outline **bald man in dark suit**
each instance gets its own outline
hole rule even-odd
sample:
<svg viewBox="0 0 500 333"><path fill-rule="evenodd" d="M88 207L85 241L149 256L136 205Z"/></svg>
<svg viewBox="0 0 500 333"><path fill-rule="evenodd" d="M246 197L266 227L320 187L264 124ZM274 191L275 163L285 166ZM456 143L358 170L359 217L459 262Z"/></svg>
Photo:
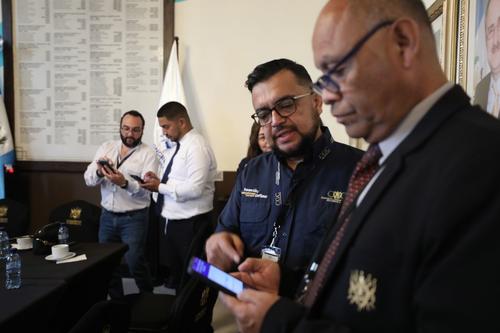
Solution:
<svg viewBox="0 0 500 333"><path fill-rule="evenodd" d="M500 233L500 122L477 107L472 107L463 89L447 81L438 61L432 30L424 5L417 0L357 0L331 0L323 9L316 24L313 40L314 61L324 75L314 85L338 122L343 123L350 137L363 138L371 145L354 172L340 213L335 224L320 245L294 301L278 295L278 284L292 277L273 263L251 258L241 264L237 276L251 286L236 297L225 295L221 298L235 315L241 332L454 332L500 332L500 323L497 318L500 295L500 243L497 238Z"/></svg>

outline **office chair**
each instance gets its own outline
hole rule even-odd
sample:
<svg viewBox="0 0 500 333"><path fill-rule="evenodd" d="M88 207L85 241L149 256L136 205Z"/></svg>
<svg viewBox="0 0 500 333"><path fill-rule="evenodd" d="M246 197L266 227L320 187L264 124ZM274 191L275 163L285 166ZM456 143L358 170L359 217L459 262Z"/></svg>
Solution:
<svg viewBox="0 0 500 333"><path fill-rule="evenodd" d="M8 198L4 199L0 199L0 226L3 226L10 237L15 237L24 235L28 232L29 220L28 210L26 205Z"/></svg>
<svg viewBox="0 0 500 333"><path fill-rule="evenodd" d="M131 306L130 313L131 314L129 328L129 332L154 332L213 333L211 325L213 308L217 298L218 292L201 281L191 277L187 272L189 261L192 256L202 256L204 253L204 245L206 240L213 231L213 227L209 222L200 229L192 240L184 266L183 272L177 295L150 294L146 293L129 295L125 296L125 300Z"/></svg>
<svg viewBox="0 0 500 333"><path fill-rule="evenodd" d="M97 303L89 311L77 324L71 333L83 332L91 326L92 330L106 328L113 332L123 332L123 322L128 323L128 332L199 333L213 333L211 325L213 309L218 294L217 290L209 287L201 281L191 277L186 271L190 257L194 255L199 256L203 255L204 241L211 233L214 228L208 223L200 229L192 241L177 296L161 294L144 293L127 295L118 301L112 300ZM125 303L128 311L122 310ZM124 313L130 314L126 319ZM84 330L77 330L80 326ZM118 314L121 318L115 318Z"/></svg>
<svg viewBox="0 0 500 333"><path fill-rule="evenodd" d="M127 301L131 306L130 311L130 318L128 331L137 333L154 332L173 333L177 332L190 333L212 333L213 329L211 325L213 309L218 295L218 291L208 286L200 280L190 278L180 291L177 296L153 294L146 294L134 295L134 298L129 297Z"/></svg>
<svg viewBox="0 0 500 333"><path fill-rule="evenodd" d="M98 242L99 219L100 221L101 208L83 200L77 200L65 203L55 208L50 212L49 219L50 223L59 222L63 222L68 225L70 236L70 240L82 242Z"/></svg>
<svg viewBox="0 0 500 333"><path fill-rule="evenodd" d="M105 300L96 303L88 310L68 333L101 333L105 332L116 333L124 333L128 332L128 322L127 320L130 316L128 304L113 300Z"/></svg>

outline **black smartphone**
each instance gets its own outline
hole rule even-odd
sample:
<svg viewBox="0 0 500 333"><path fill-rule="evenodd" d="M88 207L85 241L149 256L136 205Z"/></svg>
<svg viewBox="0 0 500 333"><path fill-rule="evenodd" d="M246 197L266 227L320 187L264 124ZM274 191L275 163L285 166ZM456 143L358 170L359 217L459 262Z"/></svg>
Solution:
<svg viewBox="0 0 500 333"><path fill-rule="evenodd" d="M136 175L131 175L130 173L130 177L142 184L144 184L144 180L138 176Z"/></svg>
<svg viewBox="0 0 500 333"><path fill-rule="evenodd" d="M111 165L108 160L104 160L105 159L101 160L98 160L97 163L99 163L102 167L106 167L105 168L113 173L115 173L115 171L113 167Z"/></svg>
<svg viewBox="0 0 500 333"><path fill-rule="evenodd" d="M196 277L201 279L211 286L226 293L230 295L235 296L239 293L246 287L242 281L223 271L212 265L197 257L192 257L189 264L188 269L188 273Z"/></svg>

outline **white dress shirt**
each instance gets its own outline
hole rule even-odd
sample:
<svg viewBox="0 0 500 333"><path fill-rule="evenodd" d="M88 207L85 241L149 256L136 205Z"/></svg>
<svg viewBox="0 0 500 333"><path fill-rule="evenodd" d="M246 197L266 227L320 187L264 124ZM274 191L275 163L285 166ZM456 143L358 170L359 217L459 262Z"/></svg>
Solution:
<svg viewBox="0 0 500 333"><path fill-rule="evenodd" d="M497 118L499 116L500 106L500 78L496 80L494 78L492 73L490 76L490 84L488 93L487 106L487 112L491 114L495 117Z"/></svg>
<svg viewBox="0 0 500 333"><path fill-rule="evenodd" d="M150 192L140 187L137 181L133 179L130 175L135 175L143 178L146 172L150 171L155 172L158 168L158 162L154 150L146 144L142 143L132 149L119 167L118 169L129 183L125 190L114 184L105 178L97 176L97 160L102 157L106 157L113 162L114 169L118 163L122 143L120 140L105 142L99 147L95 155L93 162L89 164L84 175L85 181L87 186L92 186L101 185L101 206L105 209L112 212L125 212L145 208L149 206L150 202Z"/></svg>
<svg viewBox="0 0 500 333"><path fill-rule="evenodd" d="M216 161L212 150L202 135L198 133L195 129L192 129L182 137L180 141L180 148L174 158L168 180L165 184L161 183L159 186L159 192L164 195L164 203L161 214L168 220L176 219L185 219L211 211L213 208L214 185L217 169ZM160 167L158 177L161 179L168 163L172 157L175 148L167 149L165 145L162 149L166 157Z"/></svg>

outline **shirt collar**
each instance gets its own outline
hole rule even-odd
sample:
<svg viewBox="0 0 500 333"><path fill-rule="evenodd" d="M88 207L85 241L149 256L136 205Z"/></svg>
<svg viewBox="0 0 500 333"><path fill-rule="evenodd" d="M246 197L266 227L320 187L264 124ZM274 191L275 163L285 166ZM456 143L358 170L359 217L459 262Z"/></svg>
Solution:
<svg viewBox="0 0 500 333"><path fill-rule="evenodd" d="M490 113L492 113L499 94L500 96L500 78L499 78L495 80L495 79L491 73L490 76L490 82L488 92L486 110Z"/></svg>
<svg viewBox="0 0 500 333"><path fill-rule="evenodd" d="M314 158L317 156L321 158L322 155L327 154L331 151L326 152L326 148L330 146L334 141L334 140L327 126L321 126L320 128L322 133L318 139L314 142L313 147L311 154L308 155L308 159L310 158Z"/></svg>
<svg viewBox="0 0 500 333"><path fill-rule="evenodd" d="M301 162L309 162L317 156L330 153L330 151L326 152L328 146L334 142L334 140L327 126L320 126L321 133L320 137L313 143L312 149L307 152ZM277 156L278 155L274 154L278 159L282 163L286 165L286 160Z"/></svg>
<svg viewBox="0 0 500 333"><path fill-rule="evenodd" d="M178 141L181 143L187 143L190 139L191 136L195 133L195 129L193 128L191 129L190 129L187 133L183 135L181 139Z"/></svg>
<svg viewBox="0 0 500 333"><path fill-rule="evenodd" d="M379 164L383 164L388 157L410 133L436 102L447 92L454 86L451 82L447 82L416 105L398 126L394 132L388 137L378 143L382 153L382 156L379 161Z"/></svg>

